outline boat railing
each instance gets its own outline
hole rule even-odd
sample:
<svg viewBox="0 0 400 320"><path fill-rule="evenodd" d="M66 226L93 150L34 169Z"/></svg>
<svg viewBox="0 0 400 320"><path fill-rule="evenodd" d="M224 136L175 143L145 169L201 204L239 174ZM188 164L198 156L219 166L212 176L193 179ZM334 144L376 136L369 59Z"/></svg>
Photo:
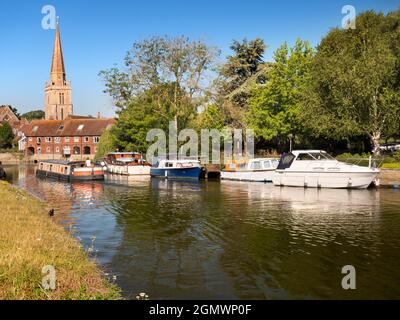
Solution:
<svg viewBox="0 0 400 320"><path fill-rule="evenodd" d="M373 157L371 156L367 158L357 157L346 158L345 160L338 159L340 160L337 161L343 162L349 165L353 165L366 167L373 168L380 168L384 161L384 157Z"/></svg>

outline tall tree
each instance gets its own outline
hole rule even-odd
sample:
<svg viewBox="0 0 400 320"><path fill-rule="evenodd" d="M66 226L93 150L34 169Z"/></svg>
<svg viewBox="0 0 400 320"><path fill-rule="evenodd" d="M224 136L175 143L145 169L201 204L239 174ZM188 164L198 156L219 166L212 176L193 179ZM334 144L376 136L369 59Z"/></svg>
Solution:
<svg viewBox="0 0 400 320"><path fill-rule="evenodd" d="M267 65L263 61L263 55L266 49L266 45L262 39L257 38L249 41L245 39L241 42L235 40L230 47L234 54L227 57L227 61L220 69L220 75L216 81L217 93L216 103L221 108L225 118L226 125L232 127L245 130L247 126L245 115L248 109L248 101L252 87L256 83L260 83L264 82L264 71ZM244 144L244 150L247 154L247 146Z"/></svg>
<svg viewBox="0 0 400 320"><path fill-rule="evenodd" d="M257 86L253 91L250 101L250 108L247 114L247 120L250 126L255 132L256 137L269 141L273 139L278 140L281 144L286 142L289 135L300 134L302 130L302 126L299 118L301 99L306 83L310 81L310 67L314 53L308 42L298 39L293 47L290 50L286 42L274 53L274 61L270 68L267 76L268 80L265 84Z"/></svg>
<svg viewBox="0 0 400 320"><path fill-rule="evenodd" d="M399 123L400 89L400 12L391 13L386 15L369 11L359 15L356 19L356 29L350 29L346 30L334 29L328 33L320 43L312 68L312 79L305 95L303 113L304 122L318 135L333 136L339 139L362 134L368 135L374 147L373 152L379 154L380 139L389 135Z"/></svg>
<svg viewBox="0 0 400 320"><path fill-rule="evenodd" d="M215 48L207 46L203 41L191 41L185 37L154 37L150 39L135 43L125 58L125 69L121 70L115 67L99 73L105 81L106 91L114 98L116 106L122 109L126 108L135 99L141 98L144 91L147 95L152 92L156 93L154 101L161 96L165 99L170 108L168 115L169 119L173 121L177 130L181 121L185 121L189 115L196 112L196 107L201 104L207 78L212 70L214 61L219 52ZM160 92L163 88L167 91Z"/></svg>

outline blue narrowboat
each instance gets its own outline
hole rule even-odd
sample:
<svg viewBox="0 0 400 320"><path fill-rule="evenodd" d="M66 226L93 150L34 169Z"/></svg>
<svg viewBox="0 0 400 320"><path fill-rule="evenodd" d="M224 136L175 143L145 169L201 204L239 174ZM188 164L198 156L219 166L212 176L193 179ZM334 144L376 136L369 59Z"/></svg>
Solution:
<svg viewBox="0 0 400 320"><path fill-rule="evenodd" d="M202 172L202 168L199 161L195 160L160 160L157 165L151 168L150 173L152 177L175 179L199 179Z"/></svg>

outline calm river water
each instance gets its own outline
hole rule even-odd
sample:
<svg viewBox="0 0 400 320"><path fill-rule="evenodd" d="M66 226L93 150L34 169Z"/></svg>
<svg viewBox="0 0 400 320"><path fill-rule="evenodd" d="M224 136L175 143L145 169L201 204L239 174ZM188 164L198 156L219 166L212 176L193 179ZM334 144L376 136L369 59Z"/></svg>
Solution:
<svg viewBox="0 0 400 320"><path fill-rule="evenodd" d="M55 209L57 220L74 233L86 249L93 249L91 254L105 270L116 277L116 282L123 290L126 297L133 298L140 292L146 292L151 299L351 299L377 298L400 299L400 191L391 189L369 190L324 190L275 187L269 184L216 181L188 182L112 176L99 183L66 183L36 179L33 166L5 167L10 181L46 200L49 207ZM356 269L356 290L343 290L341 286L342 275L341 270L344 265L353 265Z"/></svg>

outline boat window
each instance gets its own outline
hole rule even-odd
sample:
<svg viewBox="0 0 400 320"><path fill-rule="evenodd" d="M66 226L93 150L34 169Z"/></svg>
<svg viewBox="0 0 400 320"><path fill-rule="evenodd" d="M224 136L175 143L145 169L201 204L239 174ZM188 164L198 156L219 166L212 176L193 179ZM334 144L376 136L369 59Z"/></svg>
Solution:
<svg viewBox="0 0 400 320"><path fill-rule="evenodd" d="M277 168L282 170L290 167L295 158L295 156L291 153L285 153L283 154L282 155L279 164Z"/></svg>
<svg viewBox="0 0 400 320"><path fill-rule="evenodd" d="M246 163L241 163L238 165L238 169L243 169L241 170L246 169Z"/></svg>
<svg viewBox="0 0 400 320"><path fill-rule="evenodd" d="M277 168L278 164L279 166L279 161L277 160L271 160L271 163L273 168Z"/></svg>
<svg viewBox="0 0 400 320"><path fill-rule="evenodd" d="M167 162L165 166L168 167L173 167L173 163Z"/></svg>
<svg viewBox="0 0 400 320"><path fill-rule="evenodd" d="M263 164L264 169L268 169L271 168L271 164L270 161L264 161Z"/></svg>
<svg viewBox="0 0 400 320"><path fill-rule="evenodd" d="M316 158L314 158L311 154L307 153L300 153L297 158L296 160L302 161L303 160L316 160Z"/></svg>
<svg viewBox="0 0 400 320"><path fill-rule="evenodd" d="M256 170L257 170L261 169L261 165L260 161L255 161L257 162L252 162L251 165L251 169Z"/></svg>

